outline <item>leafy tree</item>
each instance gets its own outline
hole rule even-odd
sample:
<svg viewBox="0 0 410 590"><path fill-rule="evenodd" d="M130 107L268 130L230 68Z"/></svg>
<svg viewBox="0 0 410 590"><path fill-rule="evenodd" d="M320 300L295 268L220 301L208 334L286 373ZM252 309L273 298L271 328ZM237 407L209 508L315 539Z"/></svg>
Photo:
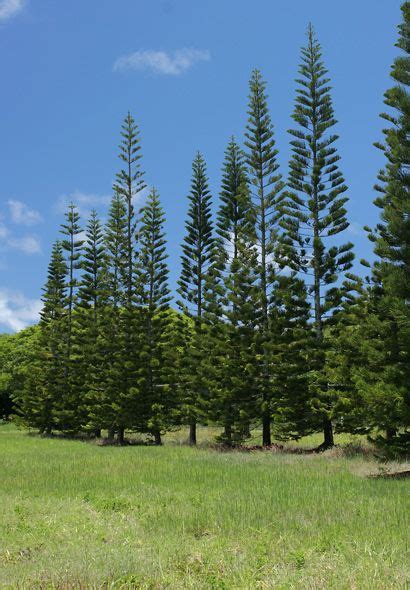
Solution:
<svg viewBox="0 0 410 590"><path fill-rule="evenodd" d="M192 165L192 179L188 213L185 225L186 233L182 247L182 269L178 285L178 292L181 297L179 304L182 311L193 320L194 330L190 348L186 360L185 372L187 388L185 392L184 408L190 427L190 433L189 438L190 444L196 444L196 427L199 408L202 402L207 396L206 372L203 365L206 360L206 346L204 334L204 314L207 309L207 302L206 291L209 287L209 275L215 262L215 239L213 235L213 226L211 214L211 197L208 186L208 181L205 162L201 154L197 153Z"/></svg>
<svg viewBox="0 0 410 590"><path fill-rule="evenodd" d="M40 333L39 326L32 326L19 331L14 334L0 334L0 364L1 368L0 379L0 420L10 418L13 414L18 413L27 405L27 409L32 406L32 402L36 389L32 390L27 388L27 384L37 360L37 355L39 347L39 339ZM28 423L29 413L24 421Z"/></svg>
<svg viewBox="0 0 410 590"><path fill-rule="evenodd" d="M250 82L250 90L247 128L245 145L247 149L246 159L255 216L256 243L259 251L258 276L258 289L261 309L259 331L261 366L259 382L259 394L261 406L263 437L263 445L271 445L271 427L272 401L269 380L270 345L269 310L270 300L276 275L275 268L277 260L279 241L278 223L280 219L280 210L279 206L283 185L279 171L273 129L267 103L266 84L263 80L259 70L253 70Z"/></svg>
<svg viewBox="0 0 410 590"><path fill-rule="evenodd" d="M348 228L345 205L348 197L343 196L347 189L338 165L339 157L335 143L339 137L330 131L336 123L330 93L329 80L322 59L322 52L312 27L309 25L307 46L302 48L297 93L293 118L299 129L289 131L293 138L291 142L293 155L290 163L289 188L283 210L286 217L281 221L292 249L289 256L290 263L296 263L310 282L309 291L313 299L313 311L316 342L311 387L313 408L319 421L323 424L324 438L323 447L333 446L332 403L333 396L328 391L325 375L325 345L324 336L325 326L342 303L344 290L338 282L339 275L351 269L353 257L351 242L341 245L334 237Z"/></svg>

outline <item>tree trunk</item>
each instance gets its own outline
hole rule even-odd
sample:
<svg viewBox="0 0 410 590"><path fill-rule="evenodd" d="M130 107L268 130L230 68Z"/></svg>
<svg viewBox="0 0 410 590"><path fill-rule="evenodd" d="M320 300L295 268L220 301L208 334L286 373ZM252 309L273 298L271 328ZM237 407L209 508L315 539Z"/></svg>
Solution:
<svg viewBox="0 0 410 590"><path fill-rule="evenodd" d="M159 430L156 430L154 433L154 435L155 445L159 446L162 445L161 434Z"/></svg>
<svg viewBox="0 0 410 590"><path fill-rule="evenodd" d="M325 419L323 428L324 438L323 444L320 446L324 449L332 448L334 445L334 439L332 422L328 419Z"/></svg>
<svg viewBox="0 0 410 590"><path fill-rule="evenodd" d="M101 438L101 429L99 428L97 428L94 433L95 438Z"/></svg>
<svg viewBox="0 0 410 590"><path fill-rule="evenodd" d="M190 422L189 439L189 444L193 446L194 446L198 443L197 442L196 421L194 419Z"/></svg>
<svg viewBox="0 0 410 590"><path fill-rule="evenodd" d="M114 428L110 428L108 431L108 435L107 436L108 440L113 440L115 436L115 430Z"/></svg>
<svg viewBox="0 0 410 590"><path fill-rule="evenodd" d="M262 417L262 442L263 446L270 446L271 444L271 421L269 413L269 409L268 411L265 410Z"/></svg>
<svg viewBox="0 0 410 590"><path fill-rule="evenodd" d="M125 442L124 435L125 429L122 427L121 426L118 430L117 439L120 445L124 445L124 440Z"/></svg>

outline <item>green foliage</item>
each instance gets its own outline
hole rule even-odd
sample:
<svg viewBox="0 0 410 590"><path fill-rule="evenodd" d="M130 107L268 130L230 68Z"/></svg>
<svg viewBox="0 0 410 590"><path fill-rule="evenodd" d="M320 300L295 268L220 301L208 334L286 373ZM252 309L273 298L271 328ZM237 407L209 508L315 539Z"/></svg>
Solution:
<svg viewBox="0 0 410 590"><path fill-rule="evenodd" d="M311 385L314 407L319 420L324 422L325 445L332 445L332 395L329 395L324 377L325 355L323 334L327 324L342 304L344 291L337 279L351 268L353 257L351 242L341 245L332 238L345 230L348 226L345 206L347 199L343 194L348 190L338 164L340 159L335 143L339 137L330 131L336 123L330 93L329 81L322 57L321 49L311 25L308 30L308 43L301 51L297 94L293 118L299 128L290 131L291 136L292 156L290 163L289 186L283 206L284 218L281 222L286 234L285 241L291 266L295 266L308 277L312 275L312 281L308 286L313 302L313 317L317 341L311 375Z"/></svg>
<svg viewBox="0 0 410 590"><path fill-rule="evenodd" d="M137 384L139 366L138 351L140 346L139 333L139 325L140 317L136 309L136 255L137 221L133 203L135 199L145 187L141 165L141 150L138 127L129 112L122 126L120 150L119 157L124 166L117 175L114 191L123 200L125 207L125 231L123 247L124 258L120 260L119 269L119 277L122 282L124 295L123 309L119 315L118 351L116 354L114 386L117 388L116 407L119 440L123 440L125 427L132 428L138 419L138 405L137 398L139 394Z"/></svg>
<svg viewBox="0 0 410 590"><path fill-rule="evenodd" d="M96 432L101 428L101 424L95 420L101 395L104 389L104 358L105 354L104 337L104 323L107 315L106 310L108 292L107 285L107 258L105 249L103 228L96 212L92 211L86 230L82 266L82 272L78 303L74 317L73 352L73 385L77 390L78 407L77 412L80 428L92 427L95 422Z"/></svg>
<svg viewBox="0 0 410 590"><path fill-rule="evenodd" d="M410 2L402 4L403 21L399 27L399 39L396 45L403 53L395 59L390 75L397 84L386 92L384 100L390 111L381 115L390 125L384 130L385 144L376 144L385 154L386 165L379 175L380 184L375 187L379 194L374 204L380 208L380 221L372 232L369 228L369 237L374 243L374 251L377 257L373 267L371 296L372 306L371 315L365 318L363 325L365 338L363 344L367 362L365 366L357 367L356 375L357 387L367 402L367 422L385 432L378 436L378 442L393 449L408 452L410 435L410 306L410 193L410 95L408 90L410 82Z"/></svg>
<svg viewBox="0 0 410 590"><path fill-rule="evenodd" d="M210 334L212 341L210 349L210 369L214 382L212 399L209 405L209 414L216 420L224 425L224 433L219 439L230 446L233 442L240 442L248 434L251 420L255 418L255 408L257 401L255 374L253 364L255 337L259 316L256 286L257 275L255 271L258 263L255 244L254 223L254 211L251 203L244 155L233 137L227 146L222 173L222 183L220 197L220 206L217 214L218 250L218 261L219 279L214 285L214 296L215 310L213 328Z"/></svg>
<svg viewBox="0 0 410 590"><path fill-rule="evenodd" d="M278 224L281 214L279 207L283 186L278 163L272 124L267 102L266 85L259 70L253 70L249 84L250 90L248 112L248 122L245 135L246 161L255 220L255 244L259 254L257 267L258 271L257 288L260 310L258 332L258 350L256 359L259 370L257 377L258 396L261 409L264 434L263 441L268 446L271 442L271 416L273 408L271 390L269 383L270 341L269 316L269 306L276 274L278 260L279 240Z"/></svg>
<svg viewBox="0 0 410 590"><path fill-rule="evenodd" d="M25 329L15 334L0 334L0 364L1 368L0 379L0 419L6 419L11 416L20 402L24 399L26 394L32 396L33 392L26 392L26 381L32 370L38 345L40 331L38 326L34 326Z"/></svg>
<svg viewBox="0 0 410 590"><path fill-rule="evenodd" d="M65 342L65 350L61 352L57 351L58 343L54 347L53 356L58 356L58 362L63 364L63 381L56 386L61 390L54 397L53 411L55 420L59 429L68 433L75 433L80 426L78 411L80 401L75 383L76 377L75 359L73 355L74 331L74 317L79 285L79 270L81 266L81 258L83 251L82 228L80 224L80 216L74 204L70 204L65 215L65 222L61 227L61 233L64 237L61 243L67 266L67 295L65 304L66 310L64 321L60 328L60 336Z"/></svg>
<svg viewBox="0 0 410 590"><path fill-rule="evenodd" d="M140 367L138 378L139 406L138 411L139 431L152 433L157 444L161 444L161 432L166 431L175 421L178 400L175 395L175 385L172 377L173 373L167 349L172 341L172 317L169 309L170 293L168 282L169 271L167 264L166 244L164 230L164 213L156 190L152 188L145 205L140 211L141 221L139 236L140 249L139 253L137 286L141 309L141 319L140 324L141 334Z"/></svg>
<svg viewBox="0 0 410 590"><path fill-rule="evenodd" d="M213 233L213 224L211 214L212 203L208 183L205 160L198 152L192 164L192 174L191 191L188 198L189 205L185 227L186 233L182 247L182 254L181 259L182 269L178 285L178 293L182 299L178 302L179 307L188 317L192 318L193 328L184 364L181 368L184 372L184 380L186 387L182 410L185 414L191 426L191 443L196 444L196 422L200 409L208 395L208 386L205 365L208 353L207 340L204 330L205 315L208 303L206 293L211 288L209 283L216 261L216 242Z"/></svg>

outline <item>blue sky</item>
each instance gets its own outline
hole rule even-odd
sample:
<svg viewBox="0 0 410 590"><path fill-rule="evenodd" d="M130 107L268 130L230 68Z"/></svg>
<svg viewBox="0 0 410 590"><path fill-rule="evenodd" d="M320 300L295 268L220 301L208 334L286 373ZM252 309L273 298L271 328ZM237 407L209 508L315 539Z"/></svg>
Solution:
<svg viewBox="0 0 410 590"><path fill-rule="evenodd" d="M52 241L56 239L65 204L73 198L85 215L93 206L104 216L119 162L117 155L121 120L130 109L140 126L146 182L158 188L166 211L172 285L176 283L193 154L200 149L207 160L211 188L217 202L221 163L227 142L233 133L241 140L246 122L247 85L251 70L258 66L266 79L282 171L286 176L289 153L287 130L290 126L300 46L304 43L307 24L310 20L316 29L332 81L342 166L350 190L349 215L352 225L347 238L355 242L357 258L369 256L372 248L361 227L376 222L378 213L372 203L375 195L372 187L384 158L371 144L381 138L383 93L391 84L388 73L395 54L396 28L400 20L400 0L307 0L103 0L0 0L0 331L18 330L37 318Z"/></svg>

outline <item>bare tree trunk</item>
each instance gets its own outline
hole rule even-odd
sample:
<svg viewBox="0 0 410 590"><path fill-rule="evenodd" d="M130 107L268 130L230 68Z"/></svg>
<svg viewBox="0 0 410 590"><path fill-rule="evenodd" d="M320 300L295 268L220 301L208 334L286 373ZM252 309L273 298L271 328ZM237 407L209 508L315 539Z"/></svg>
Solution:
<svg viewBox="0 0 410 590"><path fill-rule="evenodd" d="M263 446L269 446L272 444L271 441L271 419L269 410L265 410L262 417L262 442Z"/></svg>
<svg viewBox="0 0 410 590"><path fill-rule="evenodd" d="M196 420L192 419L190 423L189 438L189 444L193 446L197 445L197 435Z"/></svg>
<svg viewBox="0 0 410 590"><path fill-rule="evenodd" d="M118 430L117 439L120 445L124 445L125 440L124 437L125 429L122 427L121 426Z"/></svg>

